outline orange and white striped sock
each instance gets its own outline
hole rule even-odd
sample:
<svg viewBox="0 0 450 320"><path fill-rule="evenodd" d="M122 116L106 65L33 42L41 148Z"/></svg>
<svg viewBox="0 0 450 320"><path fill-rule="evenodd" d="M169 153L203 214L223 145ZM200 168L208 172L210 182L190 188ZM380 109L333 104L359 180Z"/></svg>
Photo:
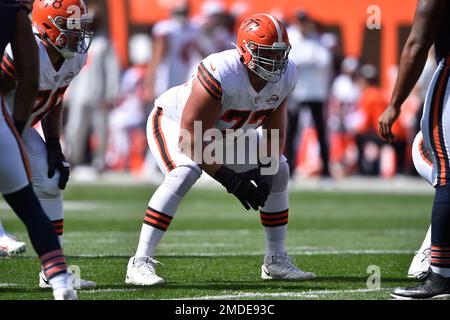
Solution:
<svg viewBox="0 0 450 320"><path fill-rule="evenodd" d="M280 254L286 252L285 244L285 240L287 231L288 215L288 209L280 211L272 212L260 211L260 216L262 225L264 226L266 238L266 254L269 255L276 254Z"/></svg>
<svg viewBox="0 0 450 320"><path fill-rule="evenodd" d="M141 231L139 243L135 256L138 257L146 257L144 256L154 257L155 255L156 247L164 235L170 224L173 218L173 216L154 209L149 206L146 211ZM173 215L176 213L174 211Z"/></svg>
<svg viewBox="0 0 450 320"><path fill-rule="evenodd" d="M58 249L47 253L39 257L41 261L42 269L48 280L50 280L60 274L67 273L67 265L63 253L62 249Z"/></svg>
<svg viewBox="0 0 450 320"><path fill-rule="evenodd" d="M54 226L57 234L59 242L61 247L63 246L63 234L64 218L63 201L63 197L59 195L59 197L47 199L39 199L40 202L44 211Z"/></svg>
<svg viewBox="0 0 450 320"><path fill-rule="evenodd" d="M431 268L433 272L447 278L450 278L450 247L445 247L432 245L431 250Z"/></svg>
<svg viewBox="0 0 450 320"><path fill-rule="evenodd" d="M57 220L51 221L55 229L56 233L58 237L59 242L62 247L63 243L63 235L64 223L64 219L59 219L61 220Z"/></svg>

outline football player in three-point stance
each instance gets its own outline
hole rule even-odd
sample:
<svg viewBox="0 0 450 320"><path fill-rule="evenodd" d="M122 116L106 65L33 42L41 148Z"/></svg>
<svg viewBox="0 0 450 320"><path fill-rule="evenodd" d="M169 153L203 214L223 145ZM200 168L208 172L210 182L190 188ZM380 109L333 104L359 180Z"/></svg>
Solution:
<svg viewBox="0 0 450 320"><path fill-rule="evenodd" d="M424 67L430 47L434 44L439 65L434 75L426 96L421 124L421 129L425 149L430 151L433 167L430 180L435 189L435 195L432 212L431 233L431 248L430 271L424 282L416 286L405 288L397 288L391 294L394 298L407 299L422 299L450 297L450 179L449 133L450 121L450 101L449 96L450 88L450 21L448 17L450 13L450 5L449 1L431 0L419 0L411 32L402 52L398 76L390 103L379 119L379 130L382 137L389 142L395 139L392 133L392 125L398 119L403 103L415 85Z"/></svg>
<svg viewBox="0 0 450 320"><path fill-rule="evenodd" d="M63 219L64 219L62 190L66 187L69 177L69 165L66 161L61 149L60 140L62 121L62 97L71 81L80 71L86 62L88 49L92 38L92 33L89 29L92 21L82 0L36 0L33 7L32 18L39 55L40 64L39 91L31 116L23 135L24 144L30 160L33 187L45 212L53 224L62 246L63 232ZM13 89L15 85L15 63L12 50L8 47L1 63L1 75L3 83L9 83L9 87ZM39 285L44 288L49 286L48 279L41 270ZM39 121L42 126L45 142L33 127ZM95 282L80 280L80 288L95 287Z"/></svg>
<svg viewBox="0 0 450 320"><path fill-rule="evenodd" d="M0 0L0 54L3 55L6 44L11 43L12 50L16 56L16 69L17 83L16 98L14 102L14 110L10 116L3 97L4 83L0 83L0 105L0 151L2 155L0 159L0 192L6 201L25 225L34 248L39 257L43 269L53 290L54 298L58 300L72 300L77 298L76 292L68 282L67 267L63 253L53 226L44 211L32 187L28 158L23 146L21 137L31 113L38 90L39 67L38 50L33 34L28 14L32 7L33 0Z"/></svg>
<svg viewBox="0 0 450 320"><path fill-rule="evenodd" d="M286 125L286 99L293 89L296 79L296 67L288 58L290 46L286 29L276 18L267 14L257 14L245 19L238 31L236 48L208 56L199 64L197 76L186 83L168 90L157 99L147 124L147 134L150 149L166 178L150 199L143 223L138 247L134 256L129 259L125 283L137 285L152 285L161 284L165 281L156 274L155 250L170 224L182 199L204 171L223 185L229 193L234 194L247 209L259 210L266 237L266 253L261 270L261 278L268 279L303 280L315 278L314 273L301 271L286 253L285 242L288 219L288 191L289 169L283 153ZM220 163L216 162L199 161L191 151L199 146L203 153L206 144L194 138L194 123L202 125L201 138L206 130L213 128L220 130L235 129L250 131L261 126L269 131L267 144L271 145L271 130L278 130L278 148L269 152L264 159L258 159L266 165L269 158L278 162L278 169L273 175L263 175L257 164ZM185 136L188 132L192 140Z"/></svg>

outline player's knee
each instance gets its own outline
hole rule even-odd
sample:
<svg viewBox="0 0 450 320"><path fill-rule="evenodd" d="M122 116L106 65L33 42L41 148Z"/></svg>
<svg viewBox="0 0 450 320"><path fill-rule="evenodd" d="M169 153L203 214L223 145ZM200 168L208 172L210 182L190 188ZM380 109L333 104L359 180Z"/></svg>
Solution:
<svg viewBox="0 0 450 320"><path fill-rule="evenodd" d="M278 170L277 174L275 174L272 185L272 192L281 192L285 191L288 187L289 179L289 167L287 163L288 162L281 162L279 166L279 170Z"/></svg>
<svg viewBox="0 0 450 320"><path fill-rule="evenodd" d="M185 196L186 194L199 178L202 173L197 168L193 168L189 166L179 166L167 173L165 179L163 183L174 193L180 198Z"/></svg>
<svg viewBox="0 0 450 320"><path fill-rule="evenodd" d="M38 178L33 175L33 187L38 198L41 199L54 199L59 198L63 195L58 185L59 181L59 172L55 172L55 174L50 180L47 176L47 172L46 172Z"/></svg>
<svg viewBox="0 0 450 320"><path fill-rule="evenodd" d="M422 178L424 178L429 184L433 185L433 162L431 152L425 147L422 133L419 131L413 143L412 151L413 161L416 170Z"/></svg>

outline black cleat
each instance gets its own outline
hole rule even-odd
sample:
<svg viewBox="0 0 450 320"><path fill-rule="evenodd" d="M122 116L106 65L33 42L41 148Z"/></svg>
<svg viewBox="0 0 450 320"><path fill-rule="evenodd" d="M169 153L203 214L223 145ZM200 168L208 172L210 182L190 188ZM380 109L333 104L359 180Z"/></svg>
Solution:
<svg viewBox="0 0 450 320"><path fill-rule="evenodd" d="M430 271L424 282L416 286L404 288L397 288L392 291L391 296L396 299L402 299L406 300L413 299L450 299L450 278L446 278L439 275L435 273L430 270Z"/></svg>

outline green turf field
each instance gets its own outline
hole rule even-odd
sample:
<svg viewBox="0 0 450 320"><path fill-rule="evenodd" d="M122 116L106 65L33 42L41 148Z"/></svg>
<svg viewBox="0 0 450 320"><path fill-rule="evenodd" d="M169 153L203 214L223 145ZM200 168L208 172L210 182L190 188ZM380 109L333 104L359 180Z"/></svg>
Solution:
<svg viewBox="0 0 450 320"><path fill-rule="evenodd" d="M98 289L78 292L81 299L389 299L389 288L415 283L405 277L414 250L418 249L427 229L432 201L432 195L406 195L393 194L386 190L386 194L296 192L291 194L291 202L287 243L288 250L302 268L317 273L318 279L305 282L264 281L260 279L260 267L264 251L264 235L257 213L245 211L237 200L223 192L205 189L195 189L186 197L160 246L158 259L164 264L157 271L167 282L165 286L145 288L124 285L124 280L128 258L134 253L148 200L155 188L139 186L114 187L77 185L69 187L65 193L65 249L69 264L80 266L82 277L97 282ZM52 299L51 292L38 287L39 264L30 245L23 226L7 208L4 202L0 202L0 214L6 229L28 243L27 253L17 258L0 258L0 299ZM381 289L367 288L367 268L371 265L379 266L381 273Z"/></svg>

